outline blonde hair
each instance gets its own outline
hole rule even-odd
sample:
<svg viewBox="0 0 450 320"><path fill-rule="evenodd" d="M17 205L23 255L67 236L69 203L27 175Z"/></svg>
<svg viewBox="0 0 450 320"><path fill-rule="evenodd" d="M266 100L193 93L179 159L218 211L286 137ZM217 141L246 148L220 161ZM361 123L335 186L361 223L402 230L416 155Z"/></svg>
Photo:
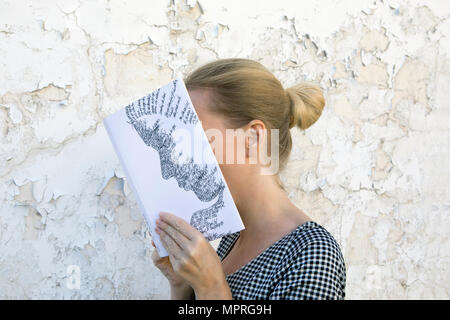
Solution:
<svg viewBox="0 0 450 320"><path fill-rule="evenodd" d="M241 58L229 58L216 60L199 67L188 75L184 80L187 89L191 90L199 88L211 90L209 107L211 112L224 116L227 123L231 127L238 128L242 127L254 119L258 119L265 123L268 133L268 137L270 141L270 129L279 129L279 167L281 171L285 167L292 148L292 141L290 129L296 126L302 130L306 129L318 120L324 107L325 103L321 88L314 83L304 81L285 90L279 80L265 67L257 61ZM284 189L278 175L277 180L280 187ZM270 142L267 149L270 155Z"/></svg>

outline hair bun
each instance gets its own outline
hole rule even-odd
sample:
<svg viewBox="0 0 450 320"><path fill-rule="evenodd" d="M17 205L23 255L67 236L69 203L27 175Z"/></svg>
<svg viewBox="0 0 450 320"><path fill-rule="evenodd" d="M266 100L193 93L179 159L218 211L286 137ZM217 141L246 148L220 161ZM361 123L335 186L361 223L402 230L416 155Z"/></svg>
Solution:
<svg viewBox="0 0 450 320"><path fill-rule="evenodd" d="M319 119L325 105L325 101L322 90L318 85L311 82L303 82L285 89L285 91L290 101L290 111L291 115L289 124L289 128L296 126L303 130L307 129Z"/></svg>

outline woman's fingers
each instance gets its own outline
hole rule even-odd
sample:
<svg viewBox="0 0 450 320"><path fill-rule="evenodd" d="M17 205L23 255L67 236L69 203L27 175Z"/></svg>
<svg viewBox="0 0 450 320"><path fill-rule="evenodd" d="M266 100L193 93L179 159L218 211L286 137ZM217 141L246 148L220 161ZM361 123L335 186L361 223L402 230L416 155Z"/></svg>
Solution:
<svg viewBox="0 0 450 320"><path fill-rule="evenodd" d="M162 242L168 253L174 256L174 258L178 259L181 255L181 251L182 251L179 245L171 237L165 230L161 229L158 227L156 227L156 231L159 235Z"/></svg>
<svg viewBox="0 0 450 320"><path fill-rule="evenodd" d="M199 231L196 229L183 219L173 214L166 212L160 212L160 220L161 220L165 222L175 229L187 238L191 240L194 239Z"/></svg>
<svg viewBox="0 0 450 320"><path fill-rule="evenodd" d="M177 243L180 248L185 249L187 248L187 242L190 240L186 237L176 229L169 224L161 220L158 220L157 223L158 228L162 229L163 230Z"/></svg>

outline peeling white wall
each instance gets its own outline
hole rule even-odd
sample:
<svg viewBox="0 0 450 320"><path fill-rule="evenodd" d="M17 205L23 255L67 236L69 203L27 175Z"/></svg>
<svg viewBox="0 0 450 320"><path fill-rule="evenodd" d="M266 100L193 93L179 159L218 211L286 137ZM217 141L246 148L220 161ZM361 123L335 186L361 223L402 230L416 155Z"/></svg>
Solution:
<svg viewBox="0 0 450 320"><path fill-rule="evenodd" d="M449 101L450 77L450 5L448 1L280 1L138 1L48 1L0 0L0 298L129 299L169 298L167 282L151 262L152 247L147 229L101 122L103 118L139 97L206 62L217 58L246 57L258 60L273 71L286 87L304 79L318 81L325 92L327 104L320 120L304 133L292 128L294 146L290 161L282 177L294 202L331 232L342 246L347 266L347 299L446 299L450 297L449 219L450 209L450 105ZM80 270L80 288L74 287L72 265Z"/></svg>

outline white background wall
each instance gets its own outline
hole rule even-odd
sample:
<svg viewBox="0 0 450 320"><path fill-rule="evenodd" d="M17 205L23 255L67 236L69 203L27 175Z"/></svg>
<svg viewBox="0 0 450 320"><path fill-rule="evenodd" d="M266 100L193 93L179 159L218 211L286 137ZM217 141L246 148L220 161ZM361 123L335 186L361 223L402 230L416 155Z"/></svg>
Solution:
<svg viewBox="0 0 450 320"><path fill-rule="evenodd" d="M324 90L327 103L321 119L304 133L292 128L294 146L288 167L282 176L295 203L332 233L341 245L347 265L347 299L425 299L450 297L449 249L450 177L450 106L448 96L450 85L450 6L448 1L229 1L204 0L197 1L48 1L0 0L0 298L99 299L164 299L169 297L167 282L151 262L151 239L102 124L103 118L134 100L205 63L218 58L243 57L258 60L271 70L287 87L305 79L317 81ZM67 286L72 266L81 273L80 289Z"/></svg>

